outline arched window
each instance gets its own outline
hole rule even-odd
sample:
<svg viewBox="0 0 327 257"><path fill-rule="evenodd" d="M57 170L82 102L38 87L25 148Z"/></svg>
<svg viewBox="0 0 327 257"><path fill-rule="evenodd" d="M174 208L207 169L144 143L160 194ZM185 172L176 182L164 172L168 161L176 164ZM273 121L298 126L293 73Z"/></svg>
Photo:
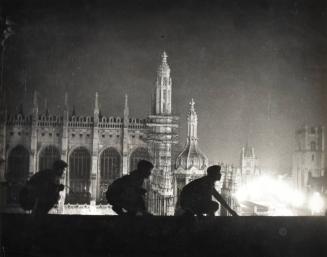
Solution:
<svg viewBox="0 0 327 257"><path fill-rule="evenodd" d="M78 148L74 150L71 154L69 158L69 194L67 195L66 202L74 204L82 204L90 202L90 194L89 190L90 184L91 160L90 154L88 150L82 147L78 147Z"/></svg>
<svg viewBox="0 0 327 257"><path fill-rule="evenodd" d="M115 179L119 178L121 173L120 168L121 158L119 152L115 149L111 147L103 151L100 157L100 202L103 203L107 203L106 196L105 198L105 193L109 184L111 184Z"/></svg>
<svg viewBox="0 0 327 257"><path fill-rule="evenodd" d="M100 160L101 160L100 168L100 172L101 180L112 181L116 179L120 176L120 155L116 149L112 148L108 148L102 152Z"/></svg>
<svg viewBox="0 0 327 257"><path fill-rule="evenodd" d="M54 146L53 146L49 145L51 146L46 146L41 152L39 158L39 170L49 169L52 168L53 164L55 161L60 159L60 153L58 149Z"/></svg>
<svg viewBox="0 0 327 257"><path fill-rule="evenodd" d="M130 162L130 171L136 170L138 162L141 160L146 160L150 161L150 156L147 149L145 148L140 147L133 151L132 155L131 153Z"/></svg>
<svg viewBox="0 0 327 257"><path fill-rule="evenodd" d="M8 182L7 202L12 204L18 203L18 198L19 192L27 179L29 174L29 153L27 149L20 144L13 149L11 151L8 158L8 167L6 175L6 179Z"/></svg>

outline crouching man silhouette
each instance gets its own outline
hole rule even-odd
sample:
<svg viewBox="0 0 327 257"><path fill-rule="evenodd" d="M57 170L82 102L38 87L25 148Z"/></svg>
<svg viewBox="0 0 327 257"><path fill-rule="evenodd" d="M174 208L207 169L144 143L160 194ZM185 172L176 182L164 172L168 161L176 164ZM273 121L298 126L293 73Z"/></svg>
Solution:
<svg viewBox="0 0 327 257"><path fill-rule="evenodd" d="M230 208L230 207L220 194L216 191L215 186L215 181L219 181L221 178L221 168L218 164L213 166L210 166L207 170L207 176L202 177L191 182L185 186L182 190L180 194L180 202L181 208L185 211L185 215L195 215L201 217L205 214L209 216L214 216L219 207L218 203L212 200L212 196L233 216L238 216L236 212Z"/></svg>
<svg viewBox="0 0 327 257"><path fill-rule="evenodd" d="M137 166L137 169L133 171L128 175L126 175L114 181L108 188L106 195L109 204L112 205L112 209L119 215L129 215L134 216L139 214L144 215L151 215L146 211L145 200L144 198L147 191L142 187L145 179L149 178L149 177L154 166L151 162L144 160L140 160Z"/></svg>
<svg viewBox="0 0 327 257"><path fill-rule="evenodd" d="M23 188L20 193L20 204L24 210L32 210L32 216L42 216L47 214L58 202L60 198L60 191L64 190L64 185L60 184L60 180L64 173L65 168L67 168L67 163L61 160L58 160L53 163L52 169L48 169L42 170L34 174L29 180Z"/></svg>

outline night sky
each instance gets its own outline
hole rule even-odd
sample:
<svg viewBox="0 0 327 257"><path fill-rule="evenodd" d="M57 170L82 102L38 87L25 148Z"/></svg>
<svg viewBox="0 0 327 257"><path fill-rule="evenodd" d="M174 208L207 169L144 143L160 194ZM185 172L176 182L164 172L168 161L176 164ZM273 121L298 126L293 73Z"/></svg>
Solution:
<svg viewBox="0 0 327 257"><path fill-rule="evenodd" d="M239 164L241 147L247 143L254 148L264 170L287 172L291 169L291 159L295 144L294 131L304 124L313 125L326 125L327 95L327 4L321 1L217 1L213 4L208 1L112 1L108 4L104 1L32 1L16 1L5 1L3 12L14 21L16 34L7 41L5 79L10 110L15 110L20 103L24 103L25 113L30 113L33 90L39 91L39 102L42 112L46 98L51 113L58 113L63 107L64 92L68 91L71 107L75 104L77 114L91 115L95 92L99 92L102 113L106 116L119 116L123 114L124 94L128 94L131 116L144 118L149 114L151 96L162 51L167 51L173 84L173 103L174 113L180 116L180 142L184 145L186 133L186 117L190 100L194 98L198 115L200 146L212 162L220 160L229 163Z"/></svg>

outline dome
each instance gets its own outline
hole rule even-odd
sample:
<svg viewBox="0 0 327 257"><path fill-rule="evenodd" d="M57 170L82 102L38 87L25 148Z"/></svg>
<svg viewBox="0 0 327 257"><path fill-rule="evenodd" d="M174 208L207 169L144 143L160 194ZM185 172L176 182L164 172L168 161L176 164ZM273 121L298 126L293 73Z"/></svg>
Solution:
<svg viewBox="0 0 327 257"><path fill-rule="evenodd" d="M185 169L183 170L188 170L192 168L195 168L199 170L204 170L208 165L208 159L201 151L198 146L196 141L191 140L188 140L188 141L185 148L184 149L179 155L176 160L176 169L181 168Z"/></svg>
<svg viewBox="0 0 327 257"><path fill-rule="evenodd" d="M198 170L204 170L208 165L208 160L206 156L202 153L198 146L197 127L197 123L198 121L196 112L194 107L195 103L193 98L190 103L190 108L187 119L188 123L188 132L187 141L186 145L184 149L179 155L176 160L176 169L183 168L181 169L188 170L194 168Z"/></svg>

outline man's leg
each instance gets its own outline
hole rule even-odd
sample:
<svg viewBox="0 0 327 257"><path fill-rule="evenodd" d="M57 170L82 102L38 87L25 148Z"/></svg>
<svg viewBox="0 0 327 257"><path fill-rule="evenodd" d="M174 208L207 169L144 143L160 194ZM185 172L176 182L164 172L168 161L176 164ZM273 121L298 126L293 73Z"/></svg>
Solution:
<svg viewBox="0 0 327 257"><path fill-rule="evenodd" d="M215 216L215 212L218 210L219 206L220 205L216 202L214 201L202 202L204 201L200 201L195 203L194 203L192 207L191 208L195 214L199 217L203 217L204 214L206 214L209 216Z"/></svg>
<svg viewBox="0 0 327 257"><path fill-rule="evenodd" d="M124 215L124 212L122 207L118 205L112 205L112 210L118 214L119 215Z"/></svg>
<svg viewBox="0 0 327 257"><path fill-rule="evenodd" d="M127 210L128 215L133 216L137 215L137 213L140 213L145 214L146 212L145 202L142 196L135 198L135 201L131 202L126 202L123 208Z"/></svg>
<svg viewBox="0 0 327 257"><path fill-rule="evenodd" d="M36 207L37 208L34 208L32 213L34 217L42 217L46 216L51 208L49 210L49 208L48 204L44 203L40 201L39 201Z"/></svg>
<svg viewBox="0 0 327 257"><path fill-rule="evenodd" d="M209 201L205 207L205 214L206 212L208 216L215 216L216 211L219 209L219 205L218 203L214 201L210 201L210 203Z"/></svg>
<svg viewBox="0 0 327 257"><path fill-rule="evenodd" d="M193 216L195 215L201 217L203 216L203 212L201 207L201 203L193 202L188 202L184 201L181 205L182 208L185 212L183 216Z"/></svg>

